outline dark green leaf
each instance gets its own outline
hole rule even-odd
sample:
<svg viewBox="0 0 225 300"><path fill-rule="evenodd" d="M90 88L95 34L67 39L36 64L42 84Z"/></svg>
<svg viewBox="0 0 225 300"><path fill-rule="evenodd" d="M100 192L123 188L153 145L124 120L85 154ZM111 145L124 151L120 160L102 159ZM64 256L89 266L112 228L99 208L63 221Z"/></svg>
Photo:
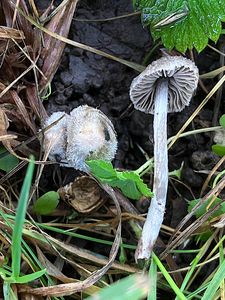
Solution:
<svg viewBox="0 0 225 300"><path fill-rule="evenodd" d="M216 154L220 156L224 156L225 154L225 146L218 144L214 144L216 145L212 145L212 151Z"/></svg>
<svg viewBox="0 0 225 300"><path fill-rule="evenodd" d="M39 198L38 198L33 207L33 211L38 214L43 215L47 215L52 213L57 206L59 202L59 195L57 192L53 191L50 191L46 193Z"/></svg>
<svg viewBox="0 0 225 300"><path fill-rule="evenodd" d="M225 213L225 202L220 199L221 198L216 198L213 202L210 208L212 208L219 203L221 203L221 205L216 212L214 212L210 219L221 215ZM203 204L202 204L200 208L196 210L195 214L196 218L198 218L202 216L203 214L207 212L207 207L209 204L212 198L210 198ZM188 206L188 212L191 212L194 207L199 201L199 199L197 199L189 201Z"/></svg>
<svg viewBox="0 0 225 300"><path fill-rule="evenodd" d="M6 172L8 172L12 170L13 168L17 166L19 162L18 158L17 158L8 152L4 147L0 147L0 154L1 154L4 156L0 158L0 169ZM5 153L5 155L2 154Z"/></svg>
<svg viewBox="0 0 225 300"><path fill-rule="evenodd" d="M215 42L218 40L222 29L221 22L225 20L225 6L223 0L163 0L159 1L155 0L137 0L134 4L135 9L142 10L142 22L150 27L151 32L154 39L161 39L165 47L171 50L174 47L181 52L184 52L188 49L196 48L199 51L203 50L208 43L208 38Z"/></svg>
<svg viewBox="0 0 225 300"><path fill-rule="evenodd" d="M116 187L120 189L124 195L134 200L138 200L143 195L149 197L153 195L151 191L143 181L138 174L133 171L127 171L121 172L115 170L110 162L99 160L93 160L86 162L91 169L92 174L101 181L110 185L113 187Z"/></svg>
<svg viewBox="0 0 225 300"><path fill-rule="evenodd" d="M224 128L225 128L225 114L221 116L219 122L220 125Z"/></svg>

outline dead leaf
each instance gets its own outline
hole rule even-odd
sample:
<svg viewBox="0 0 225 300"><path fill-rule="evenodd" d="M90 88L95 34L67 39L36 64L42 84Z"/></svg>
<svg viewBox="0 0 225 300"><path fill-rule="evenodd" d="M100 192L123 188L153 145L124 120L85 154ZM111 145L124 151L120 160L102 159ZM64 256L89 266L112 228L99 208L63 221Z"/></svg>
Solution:
<svg viewBox="0 0 225 300"><path fill-rule="evenodd" d="M89 213L99 208L107 199L107 197L109 201L109 199L99 186L95 180L87 176L82 176L75 179L74 182L70 183L65 186L60 188L58 192L61 198L70 205L76 210L82 213Z"/></svg>

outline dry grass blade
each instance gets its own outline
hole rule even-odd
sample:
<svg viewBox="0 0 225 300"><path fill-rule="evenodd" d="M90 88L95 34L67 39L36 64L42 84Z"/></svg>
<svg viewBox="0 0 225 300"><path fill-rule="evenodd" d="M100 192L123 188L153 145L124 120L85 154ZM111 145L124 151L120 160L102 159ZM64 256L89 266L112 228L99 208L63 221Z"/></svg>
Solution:
<svg viewBox="0 0 225 300"><path fill-rule="evenodd" d="M30 106L34 112L38 117L41 120L45 120L48 116L48 115L43 105L43 104L38 95L37 88L33 86L28 86L26 90L26 94L27 100Z"/></svg>
<svg viewBox="0 0 225 300"><path fill-rule="evenodd" d="M0 108L0 139L2 142L5 148L13 155L19 159L28 162L30 162L30 159L23 157L22 157L15 153L15 152L11 145L13 141L15 142L13 143L18 145L19 142L15 141L16 135L8 135L7 130L9 126L8 118L7 117L4 111ZM35 161L35 164L42 164L46 163L45 159L44 161Z"/></svg>
<svg viewBox="0 0 225 300"><path fill-rule="evenodd" d="M24 14L24 12L18 7L17 6L17 10L32 24L44 32L57 39L65 43L82 49L99 55L112 60L116 61L129 67L139 72L142 72L145 68L144 66L128 61L124 59L121 59L113 55L112 55L100 50L98 50L94 48L81 43L73 41L60 35L53 32L40 25L36 22L29 16Z"/></svg>
<svg viewBox="0 0 225 300"><path fill-rule="evenodd" d="M40 248L36 247L38 255L39 260L44 267L46 268L48 275L49 275L64 283L68 283L79 282L79 280L69 277L65 276L55 265L51 263L43 253ZM84 293L91 295L94 293L99 291L100 289L99 287L92 285L94 286L88 287L88 288L84 290Z"/></svg>
<svg viewBox="0 0 225 300"><path fill-rule="evenodd" d="M17 138L17 136L12 134L8 134L6 135L1 135L0 138L1 143L2 142L15 139Z"/></svg>
<svg viewBox="0 0 225 300"><path fill-rule="evenodd" d="M28 21L23 17L22 18L15 9L15 5L19 4L21 9L24 13L28 14L28 11L27 6L25 0L12 0L8 1L2 1L1 5L3 10L6 21L6 25L9 27L14 27L15 23L17 27L18 28L22 28L23 33L27 43L28 45L31 41L35 40L34 37L35 33L32 27Z"/></svg>
<svg viewBox="0 0 225 300"><path fill-rule="evenodd" d="M14 175L20 170L28 163L24 161L21 161L18 165L2 177L0 179L0 186L7 180Z"/></svg>
<svg viewBox="0 0 225 300"><path fill-rule="evenodd" d="M206 79L213 78L217 76L223 72L225 71L225 66L218 68L214 70L204 74L201 74L200 77L202 79Z"/></svg>
<svg viewBox="0 0 225 300"><path fill-rule="evenodd" d="M109 195L113 200L117 210L118 222L118 226L116 232L115 238L111 249L108 262L99 270L93 273L88 278L81 282L70 283L53 286L38 288L30 290L25 289L21 289L21 292L28 292L34 295L49 296L65 296L70 295L76 292L82 291L87 288L91 286L99 280L108 270L112 266L117 254L118 250L120 246L121 236L121 213L120 206L117 200L115 193L113 189L107 185L102 185L103 188ZM52 238L47 238L55 244L62 244L60 246L75 248L61 242L59 242ZM94 257L94 261L96 261L96 257ZM74 249L72 250L74 253Z"/></svg>
<svg viewBox="0 0 225 300"><path fill-rule="evenodd" d="M168 243L168 245L165 250L161 253L160 258L161 259L163 259L168 255L169 251L170 251L176 247L177 247L182 243L195 231L210 218L210 216L220 208L220 204L215 205L215 206L202 216L200 217L194 222L189 226L175 238L172 242Z"/></svg>
<svg viewBox="0 0 225 300"><path fill-rule="evenodd" d="M220 203L216 205L206 213L204 214L189 226L182 232L178 235L177 236L177 232L181 230L181 229L190 219L203 203L204 203L211 197L215 198L224 189L225 183L225 177L223 177L214 188L207 193L204 197L200 199L198 203L192 210L182 221L176 229L176 230L163 253L161 254L161 258L164 258L170 250L179 245L190 235L197 229L216 211L220 208Z"/></svg>
<svg viewBox="0 0 225 300"><path fill-rule="evenodd" d="M202 187L200 194L201 197L202 195L205 191L207 188L210 181L212 177L220 166L224 163L225 159L225 156L223 156L213 168L207 177Z"/></svg>
<svg viewBox="0 0 225 300"><path fill-rule="evenodd" d="M23 102L15 91L10 91L10 93L21 114L28 127L29 128L30 128L34 135L35 134L37 130L34 124L32 123L28 112Z"/></svg>
<svg viewBox="0 0 225 300"><path fill-rule="evenodd" d="M63 251L70 254L71 255L86 260L90 262L96 262L94 263L103 266L101 265L106 265L108 262L108 260L104 258L98 257L90 251L82 248L80 248L74 245L65 244L65 243L58 240L52 237L48 236L47 237L47 238L51 244L55 246L59 251ZM126 273L134 273L139 271L139 269L128 265L126 264L122 264L122 265L116 262L113 262L112 267L114 269L122 271ZM30 235L25 229L25 235L30 236ZM52 248L47 247L46 249L52 251ZM39 243L37 238L34 242ZM40 243L40 246L43 247L43 243ZM34 236L36 233L33 232ZM35 239L35 237L32 238Z"/></svg>
<svg viewBox="0 0 225 300"><path fill-rule="evenodd" d="M30 70L35 66L31 65L25 70L25 71L20 74L20 76L19 76L4 89L0 94L0 98L2 98L16 83L29 72L30 72Z"/></svg>
<svg viewBox="0 0 225 300"><path fill-rule="evenodd" d="M184 124L180 130L178 132L174 138L170 143L168 147L168 149L170 149L180 136L182 133L192 121L199 113L201 110L207 103L210 99L222 85L225 81L225 74L216 84L214 87L208 94L198 107L193 113L190 117Z"/></svg>
<svg viewBox="0 0 225 300"><path fill-rule="evenodd" d="M9 37L11 38L0 43L1 60L0 85L0 94L1 102L8 103L12 103L11 95L7 92L10 90L15 90L24 105L28 102L31 108L30 112L30 116L27 120L29 124L27 124L31 129L34 134L35 130L30 121L32 120L31 115L36 114L40 119L47 115L37 93L38 82L36 74L37 70L43 78L45 76L36 63L39 58L42 48L41 40L39 31L33 29L31 23L24 18L15 8L16 5L20 5L20 9L26 14L29 14L26 1L24 0L14 0L10 1L4 1L0 2L0 14L4 16L1 21L1 25L5 26L13 31L21 33L20 35L23 39L18 39L16 34ZM19 122L22 120L26 121L24 113L26 111L23 108L22 115L24 117L17 121ZM33 74L28 74L33 68Z"/></svg>
<svg viewBox="0 0 225 300"><path fill-rule="evenodd" d="M44 48L40 56L43 61L42 71L45 75L47 79L41 78L39 85L40 90L45 89L47 85L51 82L54 75L58 68L63 51L65 47L65 43L45 33L44 38ZM68 35L71 23L74 13L78 0L74 0L70 1L67 1L66 5L62 6L60 10L57 13L51 20L46 27L47 30L54 32L58 34L66 37Z"/></svg>
<svg viewBox="0 0 225 300"><path fill-rule="evenodd" d="M24 55L33 65L46 80L46 78L44 74L43 73L40 69L36 64L36 62L34 62L31 58L26 52L19 44L19 42L18 44L14 38L11 38L12 40Z"/></svg>
<svg viewBox="0 0 225 300"><path fill-rule="evenodd" d="M136 12L129 13L122 15L114 17L107 18L101 19L88 19L74 18L75 21L82 22L105 22L112 21L120 19L122 19L135 16L140 15L141 13L140 11L136 11Z"/></svg>
<svg viewBox="0 0 225 300"><path fill-rule="evenodd" d="M18 39L20 40L25 38L23 31L11 28L6 27L4 26L0 26L0 39Z"/></svg>

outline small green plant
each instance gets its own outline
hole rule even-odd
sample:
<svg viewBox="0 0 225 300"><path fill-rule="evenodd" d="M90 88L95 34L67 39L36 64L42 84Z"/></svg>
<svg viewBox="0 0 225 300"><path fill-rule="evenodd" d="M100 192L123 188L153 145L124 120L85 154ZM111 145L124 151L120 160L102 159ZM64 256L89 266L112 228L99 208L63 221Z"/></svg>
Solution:
<svg viewBox="0 0 225 300"><path fill-rule="evenodd" d="M33 207L33 211L37 214L44 215L48 215L52 213L57 206L59 202L59 195L57 192L53 191L49 191L37 199Z"/></svg>
<svg viewBox="0 0 225 300"><path fill-rule="evenodd" d="M13 299L17 299L13 293L11 288L11 284L16 283L20 284L29 282L35 280L47 272L45 269L26 275L21 276L20 272L21 258L21 248L23 227L25 220L26 211L33 174L34 168L34 161L35 160L31 159L26 174L21 191L18 204L17 211L14 224L12 225L9 220L6 220L9 225L13 229L11 249L12 255L11 271L8 271L8 267L4 265L0 267L0 275L4 282L3 287L4 299L7 300Z"/></svg>
<svg viewBox="0 0 225 300"><path fill-rule="evenodd" d="M86 162L90 168L93 175L102 182L108 184L113 187L116 187L120 189L124 195L134 200L138 200L142 196L151 197L154 195L145 183L144 183L139 174L139 170L135 171L116 171L113 167L111 163L103 160L90 160Z"/></svg>
<svg viewBox="0 0 225 300"><path fill-rule="evenodd" d="M213 208L215 205L220 204L220 206L217 211L212 214L210 218L211 219L215 217L219 216L225 213L225 202L221 199L217 197L211 204L212 198L210 198L197 209L194 214L196 218L198 218L202 216L202 215L206 213L210 205L210 208ZM191 212L194 207L196 206L199 201L199 199L195 199L188 202L188 212Z"/></svg>
<svg viewBox="0 0 225 300"><path fill-rule="evenodd" d="M216 42L221 34L222 28L221 22L225 21L225 6L223 0L163 0L159 1L153 0L133 0L133 5L136 10L141 10L142 14L142 21L145 26L149 26L154 40L161 39L164 46L170 50L174 48L183 53L188 49L196 48L200 52L208 45L208 38L215 42Z"/></svg>

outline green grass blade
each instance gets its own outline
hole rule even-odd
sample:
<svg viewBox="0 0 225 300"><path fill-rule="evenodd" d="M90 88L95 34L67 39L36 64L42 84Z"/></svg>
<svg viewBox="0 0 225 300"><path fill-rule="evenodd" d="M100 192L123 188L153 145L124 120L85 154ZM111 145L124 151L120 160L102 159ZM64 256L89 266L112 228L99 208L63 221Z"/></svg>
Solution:
<svg viewBox="0 0 225 300"><path fill-rule="evenodd" d="M83 239L86 240L93 242L102 244L112 246L113 242L101 239L88 236L81 234L76 233L69 231L64 230L66 229L61 229L56 227L45 225L47 224L36 223L37 226L41 228L42 228L55 232L70 236L77 238ZM136 245L131 245L123 243L123 248L130 249L136 250Z"/></svg>
<svg viewBox="0 0 225 300"><path fill-rule="evenodd" d="M156 264L160 270L167 281L171 288L174 292L178 298L178 299L183 300L187 300L187 299L183 293L180 290L172 278L163 265L156 255L153 253L152 252L152 256Z"/></svg>
<svg viewBox="0 0 225 300"><path fill-rule="evenodd" d="M34 168L34 161L32 158L30 163L29 163L25 178L23 184L20 195L17 210L14 227L12 237L12 247L11 245L12 251L12 278L16 278L19 277L20 272L21 254L21 245L22 237L23 223L24 225L26 211L30 188L31 186Z"/></svg>
<svg viewBox="0 0 225 300"><path fill-rule="evenodd" d="M147 295L149 287L149 281L148 277L140 275L141 274L136 274L127 277L115 283L108 287L102 289L100 292L93 296L87 298L87 300L106 300L104 299L111 300L133 300L144 299Z"/></svg>
<svg viewBox="0 0 225 300"><path fill-rule="evenodd" d="M225 262L224 260L216 272L204 294L202 300L206 300L213 299L213 297L216 293L222 281L224 280L225 276Z"/></svg>
<svg viewBox="0 0 225 300"><path fill-rule="evenodd" d="M148 297L147 300L157 300L157 266L153 259L152 257L149 271L149 276L151 284L151 289L149 289Z"/></svg>
<svg viewBox="0 0 225 300"><path fill-rule="evenodd" d="M33 281L37 279L46 273L46 269L44 269L39 271L26 275L16 278L16 283L23 284L23 283L27 283Z"/></svg>

